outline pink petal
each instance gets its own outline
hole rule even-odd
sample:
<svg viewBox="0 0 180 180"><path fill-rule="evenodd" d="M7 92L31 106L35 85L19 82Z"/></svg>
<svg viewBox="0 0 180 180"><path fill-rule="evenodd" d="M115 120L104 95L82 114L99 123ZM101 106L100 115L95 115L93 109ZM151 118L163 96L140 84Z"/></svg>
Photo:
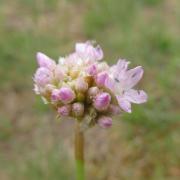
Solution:
<svg viewBox="0 0 180 180"><path fill-rule="evenodd" d="M133 69L131 69L126 72L126 76L127 76L123 83L123 87L126 89L129 89L135 86L139 81L142 77L143 75L143 70L141 66L139 66Z"/></svg>
<svg viewBox="0 0 180 180"><path fill-rule="evenodd" d="M94 47L93 46L91 43L92 42L88 42L84 43L76 43L75 49L76 53L78 53L81 57L90 59L91 60L101 60L103 57L103 52L100 46Z"/></svg>
<svg viewBox="0 0 180 180"><path fill-rule="evenodd" d="M44 54L40 52L38 52L36 56L37 61L39 66L42 67L48 68L49 69L53 69L55 66L55 62L50 58Z"/></svg>
<svg viewBox="0 0 180 180"><path fill-rule="evenodd" d="M129 101L133 103L139 104L144 103L146 102L148 97L147 98L147 94L142 90L137 91L139 90L137 90L131 89L127 91L124 93L125 98Z"/></svg>
<svg viewBox="0 0 180 180"><path fill-rule="evenodd" d="M120 71L126 71L130 62L125 60L126 59L119 59L117 63L117 69Z"/></svg>
<svg viewBox="0 0 180 180"><path fill-rule="evenodd" d="M107 77L105 81L105 87L106 87L112 91L114 91L115 87L115 83L113 79L109 77Z"/></svg>
<svg viewBox="0 0 180 180"><path fill-rule="evenodd" d="M118 101L119 106L125 111L129 113L131 113L131 103L123 97L120 96L116 96Z"/></svg>
<svg viewBox="0 0 180 180"><path fill-rule="evenodd" d="M94 49L94 53L95 59L100 60L102 59L104 55L103 56L103 52L100 46L99 45Z"/></svg>

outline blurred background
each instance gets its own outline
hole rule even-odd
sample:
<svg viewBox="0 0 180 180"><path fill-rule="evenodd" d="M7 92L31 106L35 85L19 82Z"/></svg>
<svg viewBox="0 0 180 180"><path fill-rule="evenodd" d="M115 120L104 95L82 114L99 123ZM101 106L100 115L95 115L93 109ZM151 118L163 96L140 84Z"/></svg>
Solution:
<svg viewBox="0 0 180 180"><path fill-rule="evenodd" d="M102 47L105 53L105 60L111 64L116 62L118 58L125 58L131 61L131 66L142 65L145 70L145 75L138 88L144 89L149 95L149 102L140 106L134 105L132 114L126 114L115 120L112 129L104 130L96 127L87 131L86 136L86 170L87 180L173 180L180 179L180 50L180 0L174 0L56 0L0 0L0 180L71 180L75 179L73 148L74 127L72 122L66 121L60 123L56 118L56 113L50 108L42 103L41 98L34 96L32 77L37 67L35 56L37 51L43 52L54 59L66 55L74 50L74 43L89 40L96 40Z"/></svg>

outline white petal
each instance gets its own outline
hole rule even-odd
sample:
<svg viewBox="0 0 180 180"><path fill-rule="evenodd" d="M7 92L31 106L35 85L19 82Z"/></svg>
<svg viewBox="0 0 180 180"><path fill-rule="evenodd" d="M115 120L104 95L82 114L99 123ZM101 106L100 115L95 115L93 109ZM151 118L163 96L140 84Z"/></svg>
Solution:
<svg viewBox="0 0 180 180"><path fill-rule="evenodd" d="M123 83L122 82L124 88L127 89L129 89L135 86L139 81L142 77L143 75L143 70L141 66L139 66L133 69L128 70L125 75L126 77L126 78Z"/></svg>
<svg viewBox="0 0 180 180"><path fill-rule="evenodd" d="M134 103L139 104L144 103L146 102L148 97L147 98L147 94L142 90L137 91L139 90L137 90L131 89L127 91L124 93L125 100L126 99L131 102Z"/></svg>
<svg viewBox="0 0 180 180"><path fill-rule="evenodd" d="M120 96L116 96L118 101L119 106L125 111L129 113L131 113L131 103L123 97Z"/></svg>

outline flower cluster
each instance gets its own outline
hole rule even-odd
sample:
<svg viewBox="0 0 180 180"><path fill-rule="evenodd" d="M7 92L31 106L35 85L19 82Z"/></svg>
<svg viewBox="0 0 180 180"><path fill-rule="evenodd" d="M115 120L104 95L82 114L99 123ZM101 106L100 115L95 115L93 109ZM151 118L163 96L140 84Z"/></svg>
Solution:
<svg viewBox="0 0 180 180"><path fill-rule="evenodd" d="M143 70L141 66L136 67L133 69L128 69L129 62L123 59L118 60L117 65L109 66L106 62L102 61L103 57L103 52L100 46L94 47L90 41L85 43L77 43L75 47L75 52L65 57L60 57L58 64L53 60L44 54L39 52L37 54L37 60L39 67L36 72L33 79L34 81L34 89L35 93L41 96L45 103L49 103L56 109L59 116L63 118L71 117L81 122L82 128L86 128L97 124L101 127L106 128L112 126L112 116L122 113L122 111L131 112L131 103L141 104L147 101L147 94L142 90L138 90L132 89L143 76Z"/></svg>

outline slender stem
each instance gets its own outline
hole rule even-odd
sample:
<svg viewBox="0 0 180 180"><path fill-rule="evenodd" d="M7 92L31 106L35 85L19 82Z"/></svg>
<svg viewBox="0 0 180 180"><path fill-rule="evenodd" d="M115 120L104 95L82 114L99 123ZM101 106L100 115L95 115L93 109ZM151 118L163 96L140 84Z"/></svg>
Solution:
<svg viewBox="0 0 180 180"><path fill-rule="evenodd" d="M79 122L76 122L75 135L75 154L76 166L76 170L77 180L85 180L84 165L84 133L80 130L80 126Z"/></svg>

